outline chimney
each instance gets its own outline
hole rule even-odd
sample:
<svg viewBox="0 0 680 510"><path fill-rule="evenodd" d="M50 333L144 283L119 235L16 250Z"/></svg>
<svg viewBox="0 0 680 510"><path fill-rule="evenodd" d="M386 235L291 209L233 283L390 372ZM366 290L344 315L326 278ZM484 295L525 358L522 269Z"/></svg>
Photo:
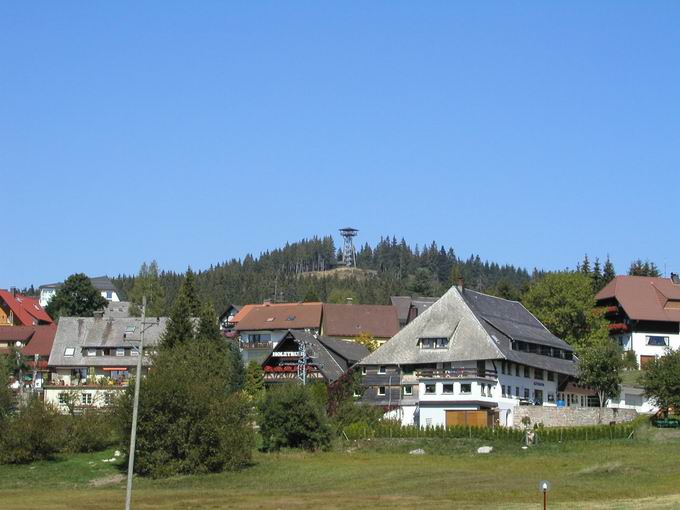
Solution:
<svg viewBox="0 0 680 510"><path fill-rule="evenodd" d="M680 285L680 278L677 273L674 273L672 271L670 277L673 284Z"/></svg>
<svg viewBox="0 0 680 510"><path fill-rule="evenodd" d="M346 304L350 305L353 304L353 298L351 297L347 297L346 300Z"/></svg>
<svg viewBox="0 0 680 510"><path fill-rule="evenodd" d="M10 288L13 297L16 298L17 291L16 287L11 287L11 290Z"/></svg>
<svg viewBox="0 0 680 510"><path fill-rule="evenodd" d="M459 277L458 280L458 289L461 293L464 292L465 286L465 282L463 277Z"/></svg>

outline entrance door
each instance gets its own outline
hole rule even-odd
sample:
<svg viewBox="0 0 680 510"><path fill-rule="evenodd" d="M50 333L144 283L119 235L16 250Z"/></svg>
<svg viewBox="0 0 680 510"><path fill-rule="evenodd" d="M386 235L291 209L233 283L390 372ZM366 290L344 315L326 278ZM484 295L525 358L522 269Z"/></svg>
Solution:
<svg viewBox="0 0 680 510"><path fill-rule="evenodd" d="M642 369L646 367L646 365L655 359L655 356L644 355L640 355L640 368Z"/></svg>

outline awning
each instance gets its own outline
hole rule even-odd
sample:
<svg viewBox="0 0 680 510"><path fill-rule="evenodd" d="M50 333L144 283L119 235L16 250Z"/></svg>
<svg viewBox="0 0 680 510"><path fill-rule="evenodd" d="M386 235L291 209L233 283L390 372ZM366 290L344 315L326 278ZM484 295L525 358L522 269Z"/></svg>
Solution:
<svg viewBox="0 0 680 510"><path fill-rule="evenodd" d="M129 368L127 367L105 367L101 369L104 371L129 371Z"/></svg>

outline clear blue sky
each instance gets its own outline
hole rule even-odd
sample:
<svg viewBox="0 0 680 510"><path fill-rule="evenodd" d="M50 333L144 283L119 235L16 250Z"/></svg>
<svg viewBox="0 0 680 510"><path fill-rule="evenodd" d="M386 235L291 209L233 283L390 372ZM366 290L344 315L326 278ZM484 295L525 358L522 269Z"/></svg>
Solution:
<svg viewBox="0 0 680 510"><path fill-rule="evenodd" d="M670 270L680 270L680 10L679 2L243 2L146 2L1 2L0 7L0 200L4 217L0 246L0 288L58 281L78 270L92 275L136 272L142 261L157 258L162 269L183 270L189 264L196 269L314 235L333 234L345 224L361 229L359 241L375 243L382 234L395 234L415 245L435 240L453 246L460 257L475 253L498 262L550 269L575 265L585 252L602 257L609 253L621 273L635 257L649 258Z"/></svg>

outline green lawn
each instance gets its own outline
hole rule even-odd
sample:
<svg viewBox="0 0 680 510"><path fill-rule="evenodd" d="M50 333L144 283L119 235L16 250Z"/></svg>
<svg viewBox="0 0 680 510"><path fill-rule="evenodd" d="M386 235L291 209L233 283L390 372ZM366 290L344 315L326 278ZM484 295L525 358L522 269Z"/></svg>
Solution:
<svg viewBox="0 0 680 510"><path fill-rule="evenodd" d="M542 508L538 485L541 479L551 480L550 508L680 508L680 431L642 428L638 440L586 441L539 446L524 452L518 444L498 444L490 455L478 455L475 450L483 442L474 440L381 440L347 443L331 452L313 454L297 452L255 455L253 466L241 472L156 480L136 480L135 508L211 509L224 508L263 509L267 508L324 509L365 508ZM36 463L29 466L0 466L0 507L11 509L119 509L123 507L125 486L118 467L101 461L112 456L110 452L73 456L60 461ZM425 448L426 455L409 455L407 451L419 447Z"/></svg>

